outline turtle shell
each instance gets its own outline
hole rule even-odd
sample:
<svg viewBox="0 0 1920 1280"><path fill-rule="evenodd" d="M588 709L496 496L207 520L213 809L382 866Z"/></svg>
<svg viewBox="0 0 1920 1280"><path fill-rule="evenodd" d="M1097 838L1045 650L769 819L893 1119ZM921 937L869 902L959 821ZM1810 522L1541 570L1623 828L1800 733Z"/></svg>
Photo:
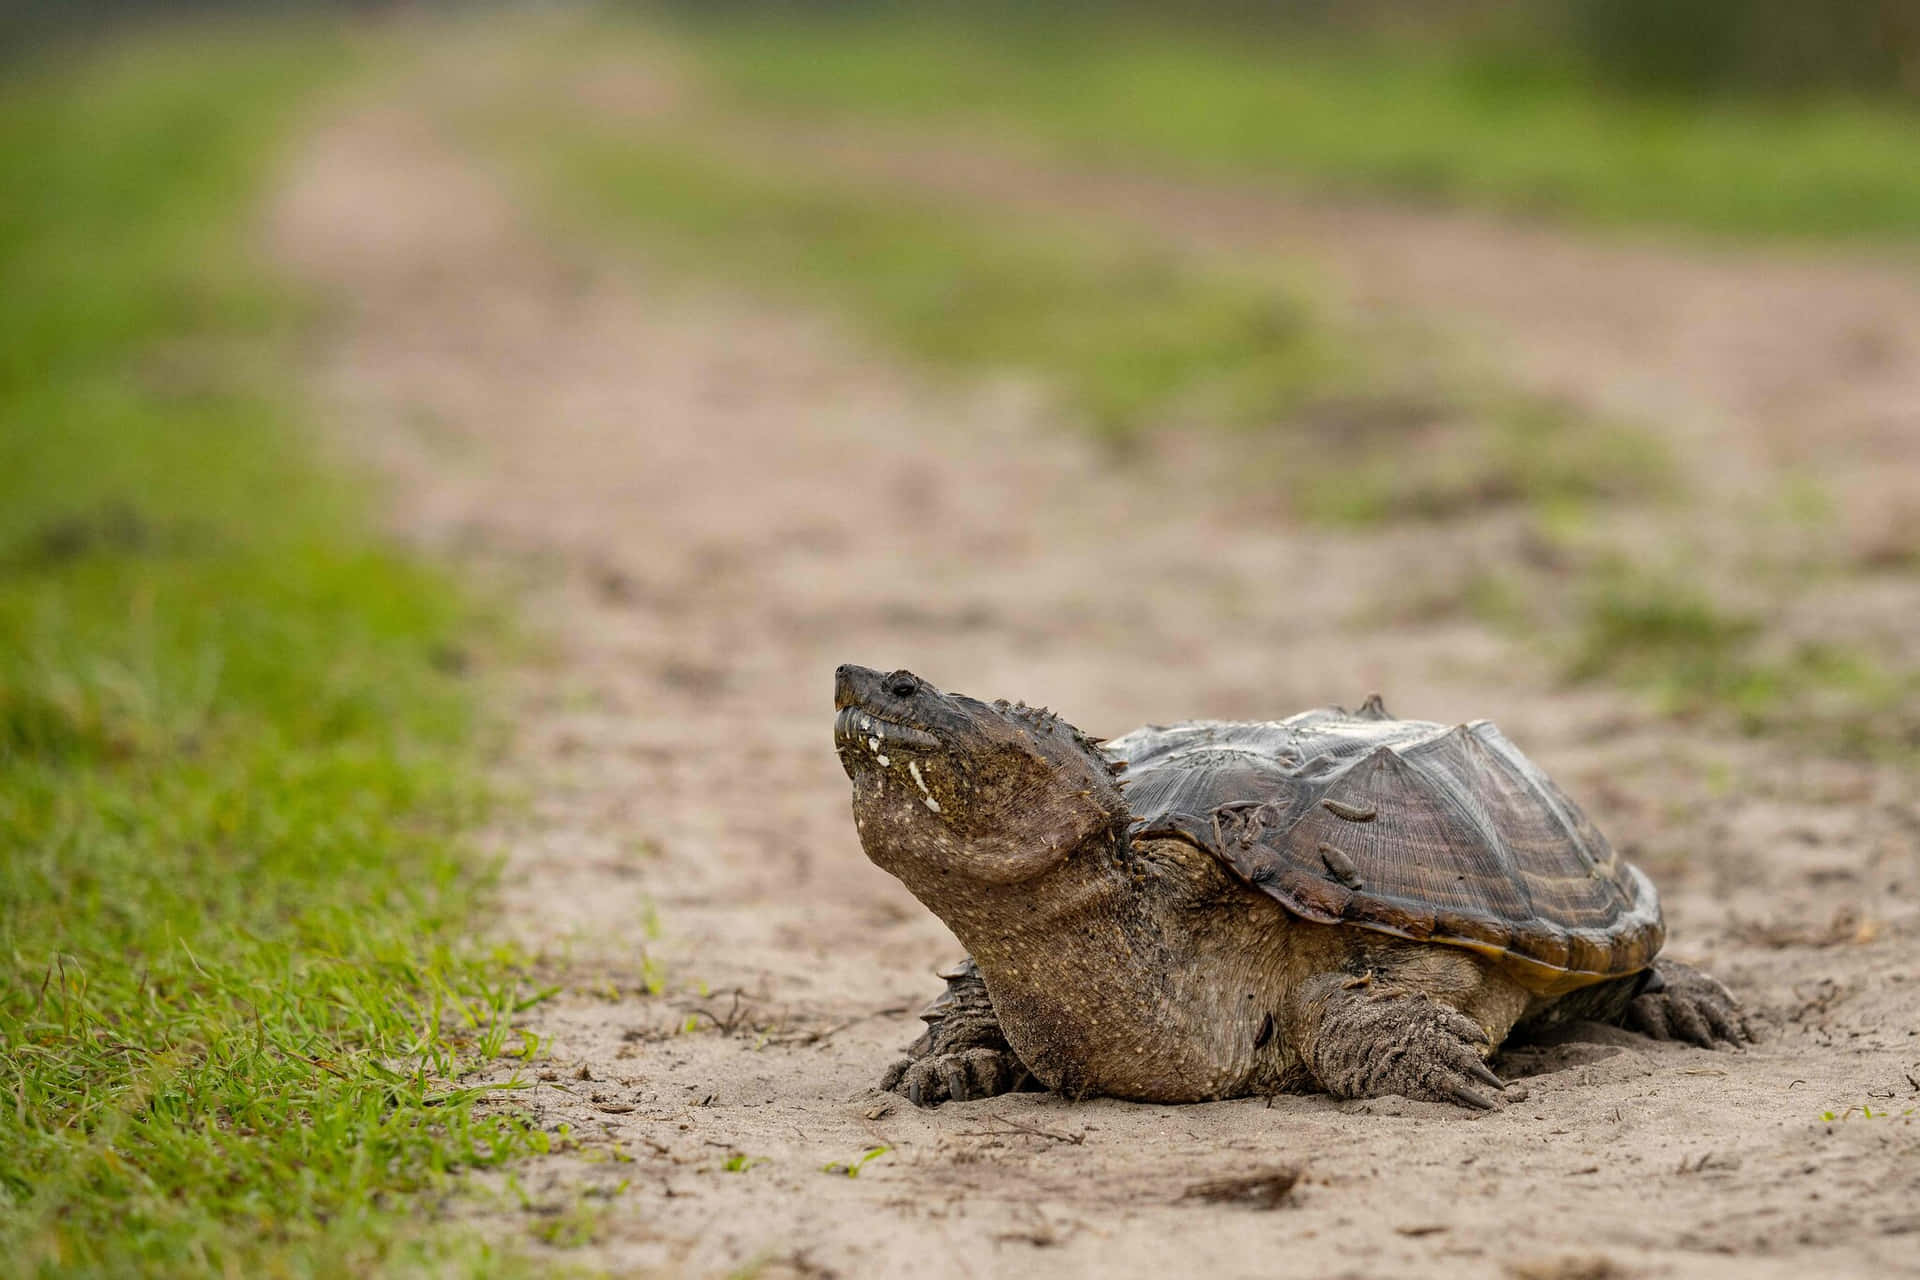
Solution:
<svg viewBox="0 0 1920 1280"><path fill-rule="evenodd" d="M1212 852L1242 878L1302 918L1468 949L1496 959L1524 986L1547 995L1646 969L1665 939L1656 891L1642 872L1618 857L1586 816L1487 720L1452 726L1391 718L1374 697L1358 713L1326 707L1272 723L1198 722L1140 729L1105 744L1109 755L1126 762L1135 837L1177 836Z"/></svg>

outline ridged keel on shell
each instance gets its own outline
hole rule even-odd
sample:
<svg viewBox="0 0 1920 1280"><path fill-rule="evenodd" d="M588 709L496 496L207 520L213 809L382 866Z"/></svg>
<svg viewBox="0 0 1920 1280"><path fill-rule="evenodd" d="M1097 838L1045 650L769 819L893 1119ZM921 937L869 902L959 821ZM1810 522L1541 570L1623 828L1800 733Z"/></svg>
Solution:
<svg viewBox="0 0 1920 1280"><path fill-rule="evenodd" d="M1619 858L1583 813L1488 721L1452 727L1386 718L1371 705L1359 716L1327 708L1276 722L1239 724L1207 722L1137 731L1108 745L1111 752L1130 761L1131 799L1138 836L1178 835L1211 850L1243 877L1303 918L1470 949L1498 959L1521 983L1547 995L1645 969L1665 939L1657 898L1645 876Z"/></svg>

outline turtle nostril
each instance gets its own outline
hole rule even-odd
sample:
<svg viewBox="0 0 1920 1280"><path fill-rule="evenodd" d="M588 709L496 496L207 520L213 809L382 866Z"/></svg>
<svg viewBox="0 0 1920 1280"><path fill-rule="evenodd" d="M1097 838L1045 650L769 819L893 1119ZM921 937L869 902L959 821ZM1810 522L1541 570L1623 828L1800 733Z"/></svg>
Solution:
<svg viewBox="0 0 1920 1280"><path fill-rule="evenodd" d="M893 696L903 698L910 697L919 691L920 681L910 673L903 670L894 672L885 678L883 686L886 692Z"/></svg>

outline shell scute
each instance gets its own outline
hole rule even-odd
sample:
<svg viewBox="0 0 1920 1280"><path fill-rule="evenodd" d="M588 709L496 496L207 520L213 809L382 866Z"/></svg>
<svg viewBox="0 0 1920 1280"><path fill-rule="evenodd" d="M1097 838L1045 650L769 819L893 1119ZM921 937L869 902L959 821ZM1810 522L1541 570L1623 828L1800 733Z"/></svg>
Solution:
<svg viewBox="0 0 1920 1280"><path fill-rule="evenodd" d="M1178 835L1213 852L1245 879L1302 918L1468 948L1497 958L1529 986L1547 993L1645 969L1665 938L1657 898L1643 874L1619 858L1578 807L1488 721L1452 726L1391 719L1373 700L1359 715L1328 707L1272 723L1205 722L1136 731L1108 746L1131 760L1131 802L1139 835Z"/></svg>

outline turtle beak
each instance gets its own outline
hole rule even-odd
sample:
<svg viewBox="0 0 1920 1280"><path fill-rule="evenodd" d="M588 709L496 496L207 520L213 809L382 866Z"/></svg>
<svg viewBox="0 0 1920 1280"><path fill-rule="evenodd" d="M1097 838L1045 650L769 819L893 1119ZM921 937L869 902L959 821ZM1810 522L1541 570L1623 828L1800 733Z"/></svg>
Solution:
<svg viewBox="0 0 1920 1280"><path fill-rule="evenodd" d="M881 673L854 664L844 664L837 668L835 674L834 706L837 711L862 703L870 705L878 700L882 678Z"/></svg>

